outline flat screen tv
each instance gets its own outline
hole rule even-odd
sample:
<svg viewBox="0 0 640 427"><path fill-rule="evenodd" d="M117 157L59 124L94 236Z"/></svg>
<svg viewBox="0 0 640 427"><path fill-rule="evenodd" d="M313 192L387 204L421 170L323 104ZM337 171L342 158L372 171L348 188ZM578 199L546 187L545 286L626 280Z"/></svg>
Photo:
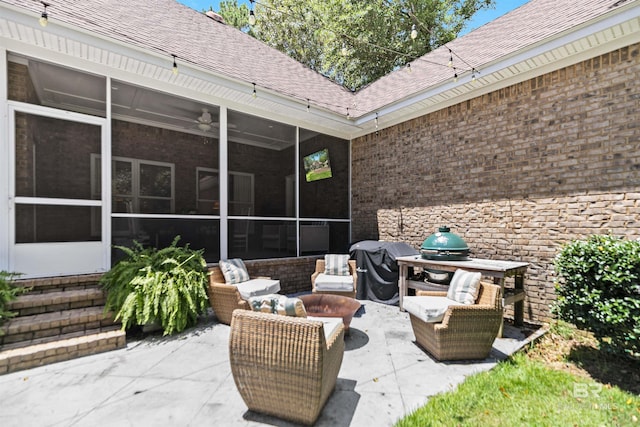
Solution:
<svg viewBox="0 0 640 427"><path fill-rule="evenodd" d="M306 174L306 181L309 182L315 181L332 177L332 173L329 158L329 153L327 148L321 150L303 157L303 161Z"/></svg>

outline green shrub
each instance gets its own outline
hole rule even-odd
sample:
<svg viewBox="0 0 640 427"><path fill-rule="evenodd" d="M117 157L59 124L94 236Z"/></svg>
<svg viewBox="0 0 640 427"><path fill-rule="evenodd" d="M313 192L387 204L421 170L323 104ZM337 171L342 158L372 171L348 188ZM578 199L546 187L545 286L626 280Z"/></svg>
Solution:
<svg viewBox="0 0 640 427"><path fill-rule="evenodd" d="M29 290L28 288L15 286L10 282L16 277L20 275L17 273L12 273L4 271L0 271L0 325L10 318L15 316L17 314L7 309L8 303L16 299L18 295ZM4 333L0 328L0 336Z"/></svg>
<svg viewBox="0 0 640 427"><path fill-rule="evenodd" d="M190 249L188 244L183 247L176 246L181 237L177 236L170 246L159 250L155 248L145 248L136 241L132 249L120 246L115 247L125 252L126 258L120 261L101 278L101 283L107 294L105 310L116 312L116 319L121 321L123 329L127 329L134 325L145 325L158 322L166 335L180 332L197 322L198 315L205 311L208 305L206 289L208 275L205 261L202 255L203 251Z"/></svg>
<svg viewBox="0 0 640 427"><path fill-rule="evenodd" d="M573 241L564 246L555 259L555 269L558 275L556 283L558 298L552 309L561 319L573 323L578 327L593 332L603 349L636 357L640 356L640 242L635 240L627 240L608 235L594 235L585 240Z"/></svg>

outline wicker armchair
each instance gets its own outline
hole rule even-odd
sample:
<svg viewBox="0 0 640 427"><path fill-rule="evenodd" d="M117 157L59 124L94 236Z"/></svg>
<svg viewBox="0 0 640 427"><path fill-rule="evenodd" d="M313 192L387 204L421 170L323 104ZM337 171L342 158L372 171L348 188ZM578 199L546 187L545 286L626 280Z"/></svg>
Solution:
<svg viewBox="0 0 640 427"><path fill-rule="evenodd" d="M334 388L341 365L344 352L344 329L340 321L331 336L325 337L323 323L319 321L304 318L241 310L236 310L232 317L229 346L230 365L236 386L243 399L250 410L305 424L314 424Z"/></svg>
<svg viewBox="0 0 640 427"><path fill-rule="evenodd" d="M454 360L483 359L488 357L503 320L502 316L503 312L499 286L481 282L479 294L475 304L449 307L446 312L442 321L438 323L427 323L410 313L410 320L417 343L426 350L438 360ZM446 296L447 292L417 291L416 296Z"/></svg>
<svg viewBox="0 0 640 427"><path fill-rule="evenodd" d="M237 309L249 310L248 302L243 298L237 287L243 284L235 285L227 284L224 276L220 268L216 266L210 269L209 283L207 290L209 301L215 315L220 322L226 324L230 324L233 311ZM270 284L264 288L264 293L274 293L280 290L279 282L271 280L265 277L258 277L264 282L266 278ZM272 286L274 282L278 282L277 287ZM258 280L251 280L248 282L243 283L255 282Z"/></svg>
<svg viewBox="0 0 640 427"><path fill-rule="evenodd" d="M315 272L311 275L312 289L312 293L325 294L333 294L337 295L348 296L352 298L356 298L357 286L357 281L356 260L348 260L349 270L353 279L353 291L330 291L318 290L316 287L316 279L319 275L325 271L325 263L324 259L317 259L316 262L316 267Z"/></svg>

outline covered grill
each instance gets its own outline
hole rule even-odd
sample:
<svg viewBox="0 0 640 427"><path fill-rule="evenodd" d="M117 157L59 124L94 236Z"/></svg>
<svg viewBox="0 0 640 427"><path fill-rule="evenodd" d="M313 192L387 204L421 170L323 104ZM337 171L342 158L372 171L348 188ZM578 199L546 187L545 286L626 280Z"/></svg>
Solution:
<svg viewBox="0 0 640 427"><path fill-rule="evenodd" d="M420 249L421 256L426 259L444 261L462 261L469 260L469 248L464 240L456 234L450 232L450 227L443 226L439 228L437 232L427 237L424 241ZM441 284L449 284L453 273L445 271L430 269L426 269L427 280L434 283Z"/></svg>

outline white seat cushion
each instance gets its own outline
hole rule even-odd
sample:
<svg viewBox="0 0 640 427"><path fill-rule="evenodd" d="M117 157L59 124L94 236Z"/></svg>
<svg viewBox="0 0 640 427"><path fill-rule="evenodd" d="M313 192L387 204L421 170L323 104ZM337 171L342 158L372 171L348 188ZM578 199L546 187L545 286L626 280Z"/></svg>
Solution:
<svg viewBox="0 0 640 427"><path fill-rule="evenodd" d="M426 323L434 323L441 322L449 306L460 306L465 304L450 299L446 297L426 296L408 296L403 298L403 309Z"/></svg>
<svg viewBox="0 0 640 427"><path fill-rule="evenodd" d="M250 297L262 295L273 294L280 291L280 284L279 280L266 279L262 278L258 278L235 284L242 298L248 300Z"/></svg>
<svg viewBox="0 0 640 427"><path fill-rule="evenodd" d="M325 339L328 339L342 323L342 318L338 317L319 317L307 316L307 320L315 320L323 322L323 327Z"/></svg>
<svg viewBox="0 0 640 427"><path fill-rule="evenodd" d="M315 278L315 286L316 290L321 291L344 291L346 292L353 291L353 276L329 275L321 273Z"/></svg>

